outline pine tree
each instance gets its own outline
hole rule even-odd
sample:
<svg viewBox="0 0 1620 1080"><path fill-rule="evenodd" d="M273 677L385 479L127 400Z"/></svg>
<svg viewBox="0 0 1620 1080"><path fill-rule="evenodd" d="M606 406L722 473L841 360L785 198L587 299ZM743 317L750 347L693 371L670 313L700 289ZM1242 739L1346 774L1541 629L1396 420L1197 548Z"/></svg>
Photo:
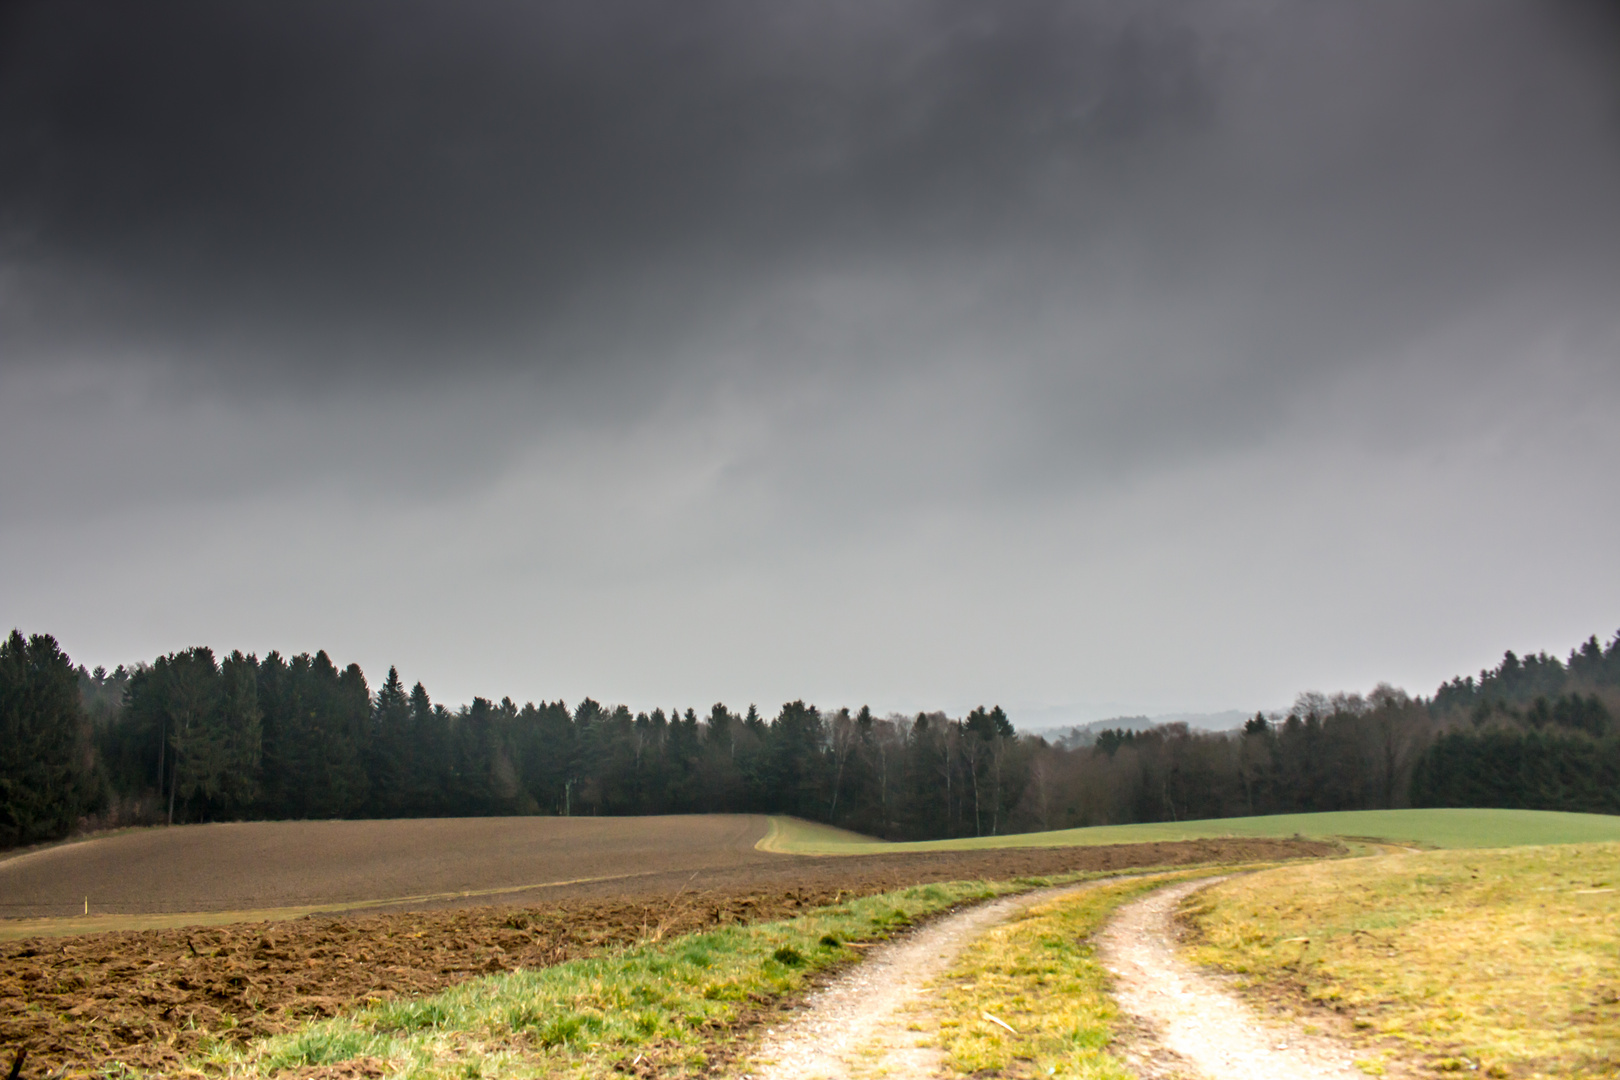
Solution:
<svg viewBox="0 0 1620 1080"><path fill-rule="evenodd" d="M246 815L259 797L262 762L263 718L258 702L258 665L255 657L234 650L219 666L218 728L223 738L223 751L220 764L223 771L217 784L221 812L232 817Z"/></svg>
<svg viewBox="0 0 1620 1080"><path fill-rule="evenodd" d="M435 816L448 813L449 717L443 706L434 706L422 682L416 682L410 694L410 726L413 736L408 776L409 814Z"/></svg>
<svg viewBox="0 0 1620 1080"><path fill-rule="evenodd" d="M92 797L89 733L80 702L77 677L70 661L50 635L36 634L26 638L16 629L0 646L0 845L28 843L64 835L90 805Z"/></svg>
<svg viewBox="0 0 1620 1080"><path fill-rule="evenodd" d="M412 755L415 741L412 729L413 709L396 668L391 666L384 684L378 691L372 707L367 769L371 796L371 813L383 817L399 817L411 812Z"/></svg>
<svg viewBox="0 0 1620 1080"><path fill-rule="evenodd" d="M221 778L228 765L224 734L218 721L219 674L211 648L199 647L163 657L154 665L172 763L166 820L173 825L177 798L187 803L199 796L206 798L219 793Z"/></svg>

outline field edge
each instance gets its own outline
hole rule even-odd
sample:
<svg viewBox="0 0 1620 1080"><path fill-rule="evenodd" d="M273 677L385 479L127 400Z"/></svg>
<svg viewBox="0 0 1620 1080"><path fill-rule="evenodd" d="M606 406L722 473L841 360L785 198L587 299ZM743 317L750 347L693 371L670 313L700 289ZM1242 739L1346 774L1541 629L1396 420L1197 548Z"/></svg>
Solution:
<svg viewBox="0 0 1620 1080"><path fill-rule="evenodd" d="M1432 848L1492 848L1620 841L1620 815L1489 808L1426 808L1416 809L1343 811L1213 819L1183 822L1101 826L997 836L924 841L889 842L834 827L787 816L771 816L766 836L756 845L761 850L784 854L821 856L864 855L911 852L987 850L1026 847L1065 847L1181 840L1287 838L1364 840Z"/></svg>

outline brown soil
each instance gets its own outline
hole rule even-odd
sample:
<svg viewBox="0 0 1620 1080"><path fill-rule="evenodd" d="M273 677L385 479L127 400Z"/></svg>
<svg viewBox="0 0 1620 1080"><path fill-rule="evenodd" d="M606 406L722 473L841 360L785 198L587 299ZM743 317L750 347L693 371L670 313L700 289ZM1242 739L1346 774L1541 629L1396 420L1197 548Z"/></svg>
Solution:
<svg viewBox="0 0 1620 1080"><path fill-rule="evenodd" d="M683 867L676 858L633 877L581 882L546 890L542 904L447 908L403 913L308 917L291 921L31 939L0 944L0 1066L8 1065L15 1047L28 1046L27 1078L64 1070L67 1075L99 1075L101 1066L114 1061L170 1072L208 1036L242 1039L290 1029L308 1017L336 1014L372 999L428 993L484 972L547 965L618 946L722 924L788 917L837 899L928 881L980 878L1006 879L1085 870L1318 856L1335 849L1310 841L1218 840L1135 845L822 858L742 855L729 866Z"/></svg>
<svg viewBox="0 0 1620 1080"><path fill-rule="evenodd" d="M0 860L0 918L15 919L80 915L87 899L92 914L233 911L397 901L410 905L472 892L486 897L586 879L752 865L780 858L753 849L767 829L766 818L741 814L631 818L568 818L540 817L228 823L145 829L36 850Z"/></svg>

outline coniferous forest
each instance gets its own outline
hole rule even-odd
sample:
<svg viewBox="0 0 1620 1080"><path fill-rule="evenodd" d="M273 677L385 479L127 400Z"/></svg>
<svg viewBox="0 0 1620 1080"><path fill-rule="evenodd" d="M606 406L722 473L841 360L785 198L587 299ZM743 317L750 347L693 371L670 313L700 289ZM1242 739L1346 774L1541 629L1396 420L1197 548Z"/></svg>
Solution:
<svg viewBox="0 0 1620 1080"><path fill-rule="evenodd" d="M0 646L0 847L34 843L82 829L126 824L225 820L538 814L595 815L725 812L787 813L897 840L982 835L1050 828L1290 812L1425 806L1482 806L1620 813L1620 633L1605 646L1592 637L1567 657L1506 653L1497 667L1445 683L1428 699L1382 686L1368 696L1303 694L1286 713L1255 715L1241 730L1209 734L1178 725L1051 738L1017 733L1000 707L899 717L789 702L769 716L715 704L700 716L693 708L637 712L596 702L523 704L481 698L452 710L391 670L375 689L354 663L340 669L325 653L259 657L194 648L110 672L76 667L50 635L13 632Z"/></svg>

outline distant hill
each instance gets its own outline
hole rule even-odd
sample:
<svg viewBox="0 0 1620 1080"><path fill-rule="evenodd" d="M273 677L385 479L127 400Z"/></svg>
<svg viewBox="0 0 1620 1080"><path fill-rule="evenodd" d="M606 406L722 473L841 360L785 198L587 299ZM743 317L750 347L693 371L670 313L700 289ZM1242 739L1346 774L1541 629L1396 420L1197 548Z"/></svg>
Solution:
<svg viewBox="0 0 1620 1080"><path fill-rule="evenodd" d="M1238 730L1252 714L1239 709L1212 713L1173 713L1151 716L1141 715L1106 718L1081 725L1054 728L1038 732L1050 743L1071 749L1093 745L1099 732L1109 730L1145 731L1157 727L1178 723L1187 725L1188 729L1216 732Z"/></svg>

